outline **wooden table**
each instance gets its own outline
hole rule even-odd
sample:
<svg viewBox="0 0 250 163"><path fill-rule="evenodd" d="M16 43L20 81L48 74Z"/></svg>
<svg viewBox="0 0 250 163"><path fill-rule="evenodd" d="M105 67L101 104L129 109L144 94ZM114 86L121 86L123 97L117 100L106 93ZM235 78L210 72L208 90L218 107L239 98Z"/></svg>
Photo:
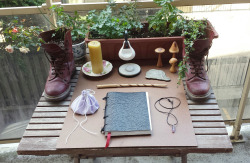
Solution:
<svg viewBox="0 0 250 163"><path fill-rule="evenodd" d="M60 134L74 90L81 68L77 67L76 75L72 78L71 83L72 86L70 96L63 101L55 103L56 102L46 102L44 96L42 96L35 110L18 147L17 153L20 155L41 155L64 154L68 154L75 157L75 162L79 162L80 158L114 156L147 156L151 155L155 156L158 155L165 156L163 155L182 156L182 162L187 162L187 153L227 153L232 152L233 148L231 143L217 103L213 93L206 102L198 103L188 99L188 103L196 138L198 145L197 147L176 147L154 148L127 148L111 149L113 148L95 150L87 149L73 149L57 150L56 148L57 140Z"/></svg>

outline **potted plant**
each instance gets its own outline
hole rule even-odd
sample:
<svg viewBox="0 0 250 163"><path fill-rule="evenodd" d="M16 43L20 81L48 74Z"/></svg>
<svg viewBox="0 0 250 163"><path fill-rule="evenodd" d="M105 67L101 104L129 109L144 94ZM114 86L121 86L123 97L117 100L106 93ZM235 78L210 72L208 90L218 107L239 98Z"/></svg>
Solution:
<svg viewBox="0 0 250 163"><path fill-rule="evenodd" d="M160 46L164 47L171 43L168 43L175 40L181 44L183 37L179 37L168 39L161 37L152 37L147 28L147 24L141 23L138 12L136 9L136 2L132 2L127 5L117 10L115 9L115 5L111 1L104 10L99 11L93 10L88 13L87 20L90 27L89 32L85 39L87 43L93 40L97 40L101 42L103 58L107 60L119 60L118 53L124 40L124 33L127 29L129 37L129 42L136 52L135 59L151 59L157 57L154 55L152 55L154 49Z"/></svg>
<svg viewBox="0 0 250 163"><path fill-rule="evenodd" d="M182 12L170 3L174 0L153 0L161 7L160 10L153 15L147 18L148 23L144 24L143 28L136 28L136 26L128 26L132 28L128 29L124 24L131 24L129 21L133 19L138 20L135 2L130 8L132 15L132 19L125 19L127 22L122 21L124 16L121 11L116 12L112 5L112 3L107 6L107 8L99 12L93 11L89 12L87 19L90 25L90 32L86 39L86 43L94 39L102 42L103 59L118 59L118 52L122 45L123 39L116 39L118 38L122 38L122 33L126 28L130 35L129 40L136 53L135 59L156 59L157 56L152 54L156 48L161 47L165 48L167 52L174 40L176 41L180 50L176 57L183 58L183 61L179 63L179 82L186 76L190 76L187 81L195 79L197 77L207 82L208 81L205 73L203 71L203 64L197 65L190 62L191 59L197 59L201 62L205 55L207 55L208 51L211 46L212 40L218 36L217 32L214 29L209 21L205 20L195 20L186 18L181 15ZM210 90L210 86L206 86L206 91ZM207 93L204 98L208 97L209 93ZM170 58L169 54L164 56ZM139 38L140 36L144 36L144 38ZM203 77L201 74L205 74ZM197 89L200 89L198 85Z"/></svg>
<svg viewBox="0 0 250 163"><path fill-rule="evenodd" d="M106 59L119 59L118 54L123 42L123 34L126 29L129 35L129 40L136 53L136 59L148 59L157 58L157 56L152 54L157 47L162 47L166 49L169 49L173 41L176 41L180 49L180 51L177 57L182 58L183 46L186 44L185 48L186 54L193 49L192 46L193 42L202 35L205 35L210 32L216 33L210 23L205 20L196 21L185 18L181 15L182 11L171 5L172 0L153 0L161 7L160 10L153 15L147 18L148 23L141 23L136 8L136 1L130 3L126 6L124 6L118 10L115 10L115 4L111 3L102 11L97 11L93 10L88 13L87 20L90 27L89 32L85 39L87 43L93 40L99 40L102 44L103 57ZM198 31L198 33L190 32L192 31ZM170 58L169 54L164 56ZM192 37L188 36L192 34Z"/></svg>
<svg viewBox="0 0 250 163"><path fill-rule="evenodd" d="M130 3L126 6L124 6L118 10L115 9L115 5L111 1L104 10L99 11L93 10L88 13L87 20L90 27L89 32L85 39L87 43L93 40L97 40L101 42L102 48L103 58L109 60L115 59L119 59L118 54L123 42L124 32L126 30L128 31L130 44L135 49L136 53L135 59L155 59L158 57L156 55L152 55L157 47L162 47L166 49L169 49L173 41L176 41L180 48L180 52L176 57L181 58L182 45L184 38L181 32L176 32L169 28L173 26L180 14L181 11L176 8L169 3L168 0L160 0L155 3L162 2L166 3L159 3L162 8L154 15L147 18L148 22L141 23L137 9L136 1ZM163 58L170 58L170 55L164 55ZM176 35L171 35L173 33Z"/></svg>
<svg viewBox="0 0 250 163"><path fill-rule="evenodd" d="M55 5L51 6L51 8L56 14L57 25L57 29L60 28L66 28L71 30L72 43L72 48L75 60L79 60L85 57L86 53L85 37L87 32L87 27L85 18L79 15L77 11L75 11L73 15L69 15L71 14L65 12L62 6L58 6Z"/></svg>

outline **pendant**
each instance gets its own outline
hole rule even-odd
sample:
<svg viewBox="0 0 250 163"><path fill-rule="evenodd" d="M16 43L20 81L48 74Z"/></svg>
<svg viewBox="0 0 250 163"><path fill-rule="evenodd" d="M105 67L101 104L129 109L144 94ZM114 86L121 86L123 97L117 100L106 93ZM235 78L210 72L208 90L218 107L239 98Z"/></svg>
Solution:
<svg viewBox="0 0 250 163"><path fill-rule="evenodd" d="M176 132L176 128L175 125L172 125L172 133L175 133Z"/></svg>

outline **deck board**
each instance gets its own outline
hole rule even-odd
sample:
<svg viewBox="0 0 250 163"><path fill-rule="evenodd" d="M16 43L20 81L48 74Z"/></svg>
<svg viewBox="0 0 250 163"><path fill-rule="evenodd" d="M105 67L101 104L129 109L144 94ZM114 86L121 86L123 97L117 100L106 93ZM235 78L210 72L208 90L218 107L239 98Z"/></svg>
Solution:
<svg viewBox="0 0 250 163"><path fill-rule="evenodd" d="M220 110L190 110L190 115L193 116L217 116L221 115L221 114Z"/></svg>
<svg viewBox="0 0 250 163"><path fill-rule="evenodd" d="M227 130L224 128L194 128L196 136L197 135L228 135Z"/></svg>
<svg viewBox="0 0 250 163"><path fill-rule="evenodd" d="M202 110L200 109L209 110L215 110L219 109L219 106L215 104L216 105L195 105L189 104L189 109L192 110Z"/></svg>
<svg viewBox="0 0 250 163"><path fill-rule="evenodd" d="M61 107L53 107L47 106L49 107L36 107L35 112L67 112L69 107L70 106L63 106L65 107L59 106Z"/></svg>
<svg viewBox="0 0 250 163"><path fill-rule="evenodd" d="M38 124L57 124L64 123L64 119L66 118L32 118L30 121L31 125L32 123L35 124L35 123Z"/></svg>
<svg viewBox="0 0 250 163"><path fill-rule="evenodd" d="M70 102L71 101L63 101L55 103L51 102L47 102L46 101L42 102L38 102L37 106L41 106L39 107L44 106L42 107L47 106L45 107L49 106L53 106L51 107L56 106L69 106Z"/></svg>
<svg viewBox="0 0 250 163"><path fill-rule="evenodd" d="M192 121L195 122L223 122L223 118L220 116L191 116Z"/></svg>
<svg viewBox="0 0 250 163"><path fill-rule="evenodd" d="M62 118L66 117L67 113L68 112L34 112L32 116L32 118Z"/></svg>
<svg viewBox="0 0 250 163"><path fill-rule="evenodd" d="M194 122L192 123L194 128L225 128L225 123L223 122Z"/></svg>
<svg viewBox="0 0 250 163"><path fill-rule="evenodd" d="M23 133L23 137L59 137L60 135L61 130L26 130L24 134Z"/></svg>
<svg viewBox="0 0 250 163"><path fill-rule="evenodd" d="M27 128L25 129L28 130L62 130L63 124L28 124Z"/></svg>

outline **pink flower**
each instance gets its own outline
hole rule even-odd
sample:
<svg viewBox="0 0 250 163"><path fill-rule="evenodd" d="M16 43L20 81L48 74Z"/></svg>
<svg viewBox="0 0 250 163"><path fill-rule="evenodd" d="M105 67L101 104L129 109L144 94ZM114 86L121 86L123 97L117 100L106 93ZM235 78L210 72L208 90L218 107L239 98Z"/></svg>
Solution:
<svg viewBox="0 0 250 163"><path fill-rule="evenodd" d="M84 71L86 72L90 72L90 69L86 67L84 67Z"/></svg>
<svg viewBox="0 0 250 163"><path fill-rule="evenodd" d="M107 66L106 65L106 61L104 59L103 61L103 67Z"/></svg>
<svg viewBox="0 0 250 163"><path fill-rule="evenodd" d="M18 31L16 27L12 29L13 34L14 33L17 33Z"/></svg>
<svg viewBox="0 0 250 163"><path fill-rule="evenodd" d="M23 24L26 20L27 19L22 19L21 21Z"/></svg>
<svg viewBox="0 0 250 163"><path fill-rule="evenodd" d="M13 47L10 45L9 45L4 49L9 53L13 53L14 51Z"/></svg>

